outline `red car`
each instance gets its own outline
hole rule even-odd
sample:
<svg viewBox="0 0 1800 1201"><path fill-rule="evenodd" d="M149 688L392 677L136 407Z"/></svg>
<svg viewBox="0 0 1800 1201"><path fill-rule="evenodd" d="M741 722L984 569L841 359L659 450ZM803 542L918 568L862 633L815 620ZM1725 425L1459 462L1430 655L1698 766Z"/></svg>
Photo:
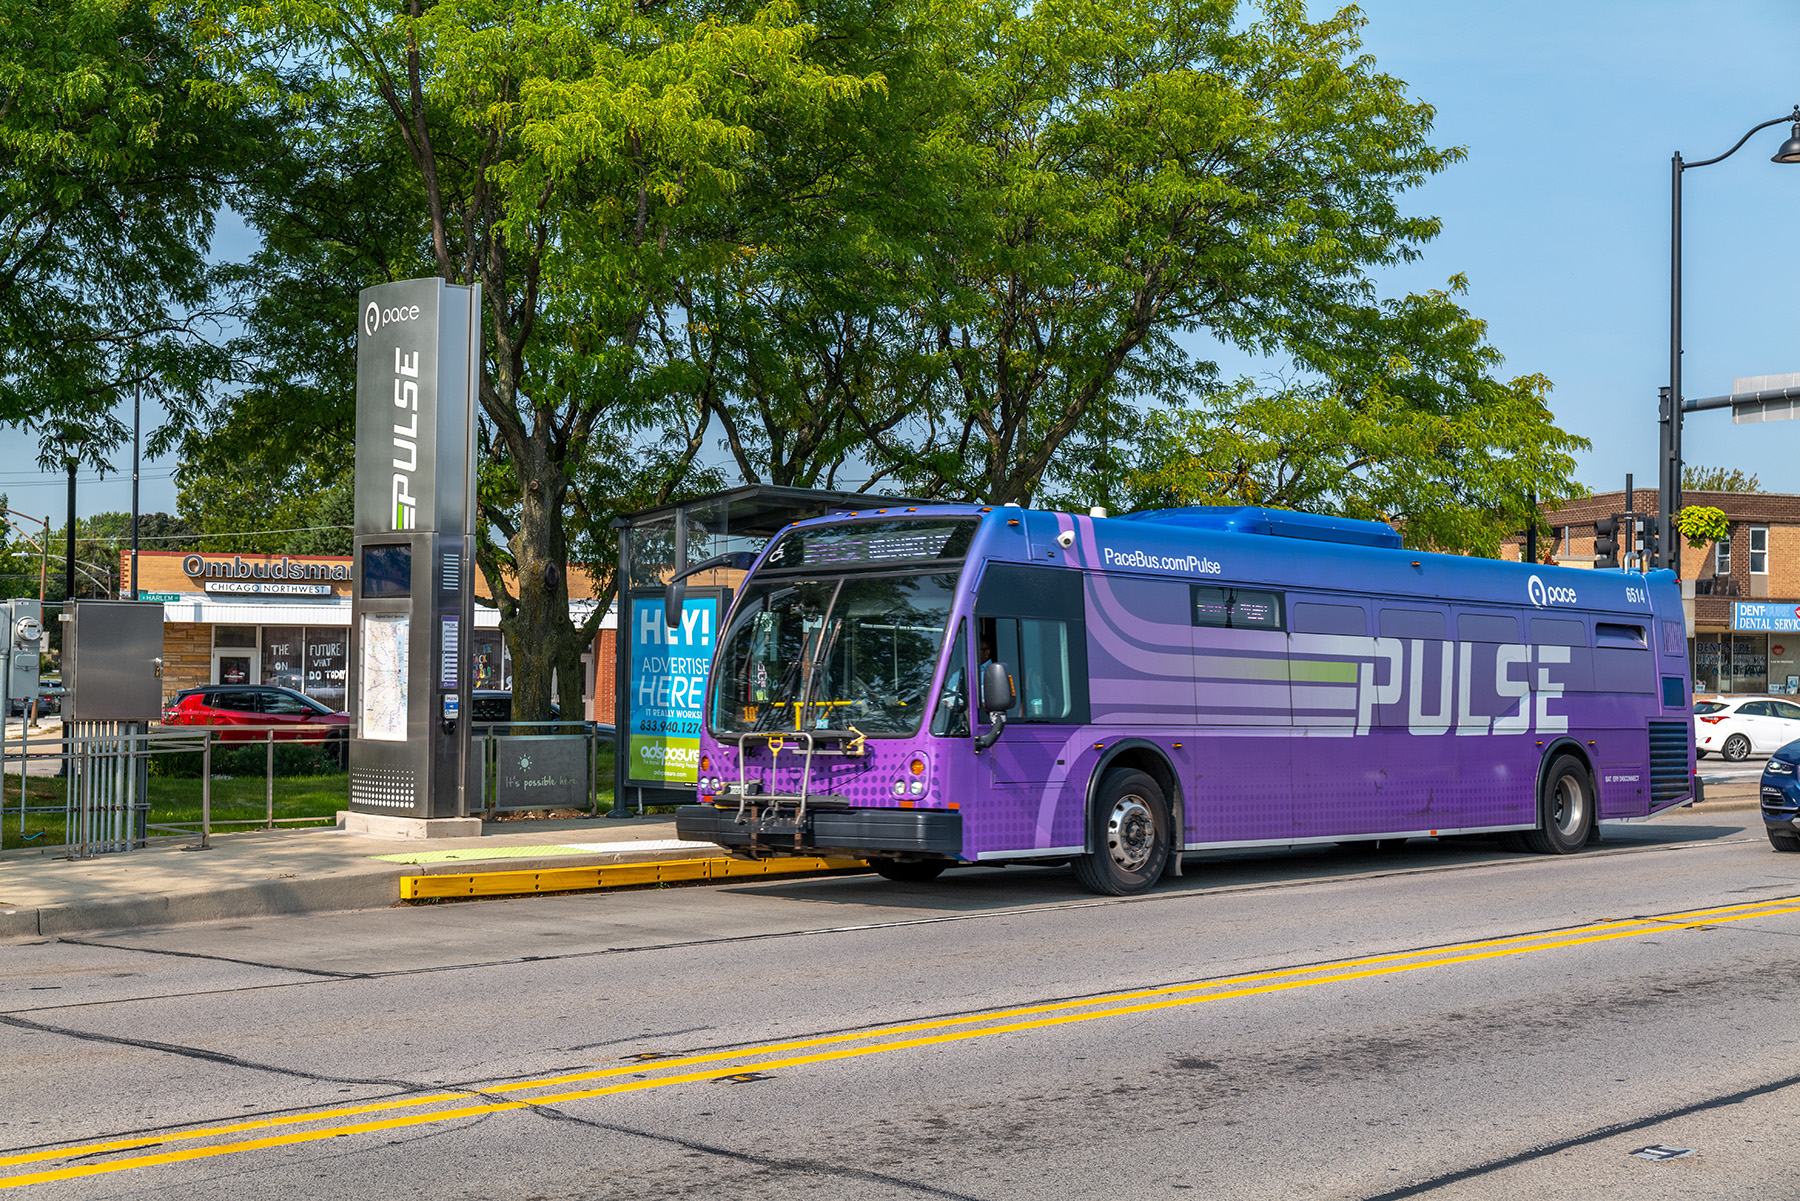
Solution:
<svg viewBox="0 0 1800 1201"><path fill-rule="evenodd" d="M348 713L333 710L315 700L291 689L267 685L238 685L220 684L185 690L177 694L164 709L163 724L264 727L238 733L221 732L220 741L240 742L264 740L266 727L303 726L312 728L285 731L278 729L274 736L277 741L324 738L328 755L341 763L344 758L351 718Z"/></svg>

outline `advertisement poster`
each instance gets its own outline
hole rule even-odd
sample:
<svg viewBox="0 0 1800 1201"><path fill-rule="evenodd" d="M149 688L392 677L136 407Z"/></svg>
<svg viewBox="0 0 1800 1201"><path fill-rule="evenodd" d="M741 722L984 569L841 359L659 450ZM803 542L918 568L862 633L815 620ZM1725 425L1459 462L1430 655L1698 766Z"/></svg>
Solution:
<svg viewBox="0 0 1800 1201"><path fill-rule="evenodd" d="M716 596L688 596L679 628L667 627L661 598L634 598L632 602L629 690L630 716L628 778L634 782L672 786L697 782L698 741L707 676L714 647L721 602Z"/></svg>

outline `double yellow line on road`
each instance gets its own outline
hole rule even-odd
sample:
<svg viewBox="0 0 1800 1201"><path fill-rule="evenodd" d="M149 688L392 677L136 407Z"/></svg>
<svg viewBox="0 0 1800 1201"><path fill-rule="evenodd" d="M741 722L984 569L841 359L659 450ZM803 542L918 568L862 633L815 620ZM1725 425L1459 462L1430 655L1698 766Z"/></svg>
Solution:
<svg viewBox="0 0 1800 1201"><path fill-rule="evenodd" d="M0 1188L71 1179L570 1102L918 1048L1401 973L1800 912L1800 896L1795 896L1260 972L970 1014L934 1018L864 1030L703 1053L631 1060L603 1068L502 1083L478 1090L446 1090L226 1124L177 1129L119 1139L0 1155L0 1168L63 1160L61 1166L0 1177ZM102 1162L69 1162L94 1156L210 1139L225 1140Z"/></svg>

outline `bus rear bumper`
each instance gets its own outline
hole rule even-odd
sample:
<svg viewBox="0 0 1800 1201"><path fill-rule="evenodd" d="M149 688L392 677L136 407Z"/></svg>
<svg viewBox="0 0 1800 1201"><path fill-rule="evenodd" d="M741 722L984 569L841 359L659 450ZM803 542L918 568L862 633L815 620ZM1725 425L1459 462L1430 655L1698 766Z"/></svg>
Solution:
<svg viewBox="0 0 1800 1201"><path fill-rule="evenodd" d="M862 858L902 856L961 857L963 838L961 813L947 810L839 809L810 811L798 828L790 815L770 814L738 825L736 806L721 809L710 805L687 805L676 810L677 836L684 840L710 842L759 857L789 855Z"/></svg>

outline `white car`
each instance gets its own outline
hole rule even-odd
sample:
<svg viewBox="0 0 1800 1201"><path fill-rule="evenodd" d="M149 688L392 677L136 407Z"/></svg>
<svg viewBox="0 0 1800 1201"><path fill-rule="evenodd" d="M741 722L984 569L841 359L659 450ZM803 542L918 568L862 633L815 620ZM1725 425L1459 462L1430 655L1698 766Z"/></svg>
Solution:
<svg viewBox="0 0 1800 1201"><path fill-rule="evenodd" d="M1716 752L1727 761L1739 763L1753 754L1766 755L1800 737L1800 704L1778 697L1732 697L1696 701L1694 705L1696 753L1699 759Z"/></svg>

